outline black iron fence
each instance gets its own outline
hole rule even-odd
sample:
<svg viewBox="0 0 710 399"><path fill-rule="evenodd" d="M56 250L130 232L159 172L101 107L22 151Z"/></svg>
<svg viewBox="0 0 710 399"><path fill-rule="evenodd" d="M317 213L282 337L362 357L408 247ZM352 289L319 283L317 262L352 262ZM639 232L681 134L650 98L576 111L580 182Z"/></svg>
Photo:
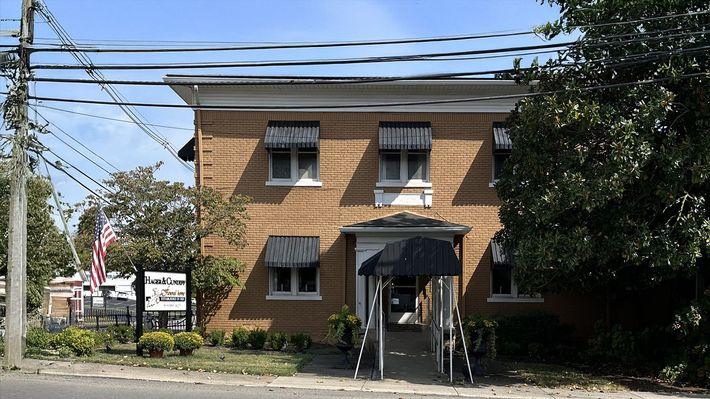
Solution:
<svg viewBox="0 0 710 399"><path fill-rule="evenodd" d="M109 310L94 308L96 309L86 309L81 313L71 310L68 318L65 323L61 323L65 326L70 325L92 330L101 331L113 325L130 325L135 327L136 323L136 314L134 308L127 306L125 310L113 309ZM143 326L144 330L149 331L157 330L161 328L166 328L174 332L185 331L187 325L185 312L181 311L170 312L146 312L143 316ZM192 325L196 325L195 315L193 316Z"/></svg>

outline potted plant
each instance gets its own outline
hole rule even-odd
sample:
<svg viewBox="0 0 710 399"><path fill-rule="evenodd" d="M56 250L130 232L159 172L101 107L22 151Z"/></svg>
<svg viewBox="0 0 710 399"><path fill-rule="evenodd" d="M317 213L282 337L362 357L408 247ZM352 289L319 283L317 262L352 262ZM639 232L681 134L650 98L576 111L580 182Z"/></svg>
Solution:
<svg viewBox="0 0 710 399"><path fill-rule="evenodd" d="M344 353L346 362L349 364L347 357L349 351L353 348L355 339L357 338L362 321L356 314L350 314L348 305L343 305L340 311L333 314L328 318L328 332L326 336L326 341L334 344L340 351Z"/></svg>
<svg viewBox="0 0 710 399"><path fill-rule="evenodd" d="M463 324L466 342L474 359L474 375L483 375L485 370L483 362L483 358L494 359L496 356L496 334L497 322L480 315L471 315L464 319Z"/></svg>
<svg viewBox="0 0 710 399"><path fill-rule="evenodd" d="M196 333L192 332L180 332L174 336L175 347L179 350L181 356L191 356L193 353L193 351L201 347L203 340L202 336Z"/></svg>
<svg viewBox="0 0 710 399"><path fill-rule="evenodd" d="M149 352L151 358L162 358L165 351L171 351L173 348L175 343L172 335L167 332L153 332L147 333L140 337L139 344L141 347Z"/></svg>

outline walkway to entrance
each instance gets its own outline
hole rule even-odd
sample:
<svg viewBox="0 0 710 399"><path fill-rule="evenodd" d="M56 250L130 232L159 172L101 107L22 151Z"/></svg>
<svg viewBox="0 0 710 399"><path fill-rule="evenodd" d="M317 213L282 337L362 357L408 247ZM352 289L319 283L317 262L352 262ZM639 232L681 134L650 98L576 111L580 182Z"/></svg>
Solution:
<svg viewBox="0 0 710 399"><path fill-rule="evenodd" d="M431 341L429 329L425 328L422 332L406 331L385 331L385 363L387 367L385 371L385 378L395 380L414 382L421 384L450 385L448 376L437 372L436 368L435 355L431 350Z"/></svg>

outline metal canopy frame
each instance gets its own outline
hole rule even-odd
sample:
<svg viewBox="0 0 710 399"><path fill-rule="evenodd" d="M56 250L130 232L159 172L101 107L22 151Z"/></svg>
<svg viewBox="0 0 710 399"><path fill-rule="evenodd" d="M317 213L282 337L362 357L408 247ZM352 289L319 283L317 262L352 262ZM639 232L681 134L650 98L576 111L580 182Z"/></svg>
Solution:
<svg viewBox="0 0 710 399"><path fill-rule="evenodd" d="M453 382L453 355L454 351L453 326L453 314L455 309L464 350L470 381L474 383L460 314L457 301L454 305L453 292L453 276L431 276L433 305L431 309L432 315L430 325L432 345L432 351L436 353L436 361L438 372L446 373L444 361L445 357L444 349L445 345L444 334L445 325L444 321L445 299L445 287L448 291L448 302L449 356L449 372L450 382ZM375 310L375 305L378 304L377 319L378 364L380 379L384 379L384 328L383 317L384 313L382 295L384 287L392 282L393 277L389 276L383 284L383 276L378 276L376 288L372 300L372 304L366 325L355 371L354 379L357 379L365 344Z"/></svg>

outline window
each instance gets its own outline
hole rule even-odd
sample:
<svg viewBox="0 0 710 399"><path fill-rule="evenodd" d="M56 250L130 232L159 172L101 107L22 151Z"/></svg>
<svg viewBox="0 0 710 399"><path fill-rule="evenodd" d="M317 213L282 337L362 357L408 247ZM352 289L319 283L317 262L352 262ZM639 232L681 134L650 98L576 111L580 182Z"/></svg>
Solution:
<svg viewBox="0 0 710 399"><path fill-rule="evenodd" d="M513 302L536 303L544 302L543 297L539 294L525 294L520 292L513 277L512 269L508 268L492 268L490 272L490 297L488 298L488 302Z"/></svg>
<svg viewBox="0 0 710 399"><path fill-rule="evenodd" d="M302 268L295 267L291 268L281 267L271 267L269 270L270 276L269 299L276 299L273 297L304 297L304 299L313 298L319 298L319 268L314 267Z"/></svg>
<svg viewBox="0 0 710 399"><path fill-rule="evenodd" d="M284 150L271 150L270 155L269 180L266 185L305 185L320 186L319 177L319 155L317 149L296 149Z"/></svg>
<svg viewBox="0 0 710 399"><path fill-rule="evenodd" d="M495 153L493 161L494 161L493 170L493 180L494 182L499 179L506 161L510 155L509 153Z"/></svg>
<svg viewBox="0 0 710 399"><path fill-rule="evenodd" d="M380 184L384 184L391 183L399 186L403 186L409 184L420 184L429 182L429 151L414 151L402 150L400 151L381 151L380 156Z"/></svg>

